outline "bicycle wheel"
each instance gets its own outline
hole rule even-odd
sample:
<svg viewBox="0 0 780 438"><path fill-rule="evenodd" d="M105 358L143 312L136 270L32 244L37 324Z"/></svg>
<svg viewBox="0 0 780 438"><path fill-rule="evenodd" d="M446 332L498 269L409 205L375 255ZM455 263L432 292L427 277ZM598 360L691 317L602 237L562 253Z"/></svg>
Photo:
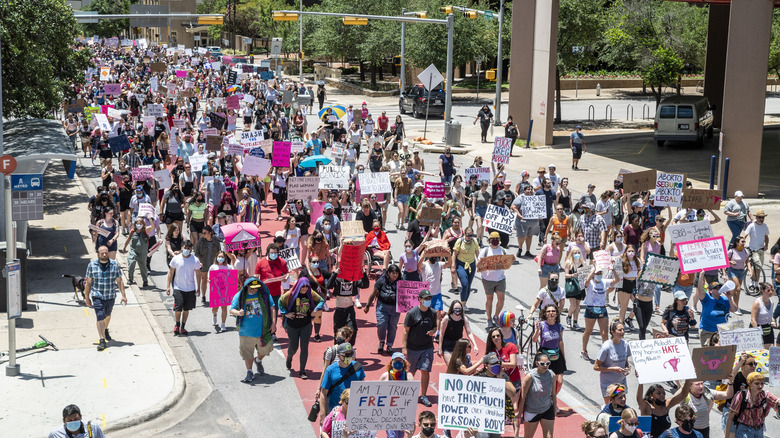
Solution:
<svg viewBox="0 0 780 438"><path fill-rule="evenodd" d="M760 289L759 283L767 281L763 267L753 267L754 275L747 271L743 283L743 288L746 294L752 297L756 297L761 294Z"/></svg>
<svg viewBox="0 0 780 438"><path fill-rule="evenodd" d="M524 363L524 368L527 372L531 369L537 348L536 343L533 342L533 336L536 329L536 319L532 317L531 323L527 325L524 331L523 336L525 340L522 346L521 356L523 357Z"/></svg>

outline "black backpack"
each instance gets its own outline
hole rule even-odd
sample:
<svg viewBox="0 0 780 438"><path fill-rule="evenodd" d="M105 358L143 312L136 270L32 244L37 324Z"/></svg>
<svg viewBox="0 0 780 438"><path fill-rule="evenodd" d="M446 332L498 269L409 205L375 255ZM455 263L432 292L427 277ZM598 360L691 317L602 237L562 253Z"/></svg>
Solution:
<svg viewBox="0 0 780 438"><path fill-rule="evenodd" d="M396 287L397 282L391 284L388 278L385 277L379 290L378 300L384 304L392 305L396 303L396 299L397 291Z"/></svg>
<svg viewBox="0 0 780 438"><path fill-rule="evenodd" d="M742 413L743 413L747 406L749 394L747 389L743 389L739 391L742 395L742 399L740 404L739 409L733 418L733 423L735 426L740 423L738 420ZM767 402L765 398L760 406L761 409L763 414L766 414ZM759 406L755 406L750 409L755 409L759 407Z"/></svg>

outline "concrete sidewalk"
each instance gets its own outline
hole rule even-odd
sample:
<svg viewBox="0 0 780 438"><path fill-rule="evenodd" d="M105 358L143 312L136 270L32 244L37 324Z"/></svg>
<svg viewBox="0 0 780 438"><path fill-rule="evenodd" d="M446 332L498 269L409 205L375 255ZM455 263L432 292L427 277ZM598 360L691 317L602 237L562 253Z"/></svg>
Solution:
<svg viewBox="0 0 780 438"><path fill-rule="evenodd" d="M45 219L41 221L31 221L28 235L31 251L29 259L29 306L17 323L17 347L27 347L39 340L38 335L42 335L59 347L59 352L50 348L23 353L18 358L22 373L17 377L2 377L4 396L0 402L0 430L23 430L26 436L42 436L61 425L62 409L71 402L80 406L85 420L91 420L107 431L113 431L149 420L170 408L181 398L185 388L185 380L180 366L143 297L135 287L127 288L128 305L123 307L117 301L110 327L113 340L106 351L98 352L94 310L86 307L81 297L76 300L69 278L60 278L64 274L84 276L88 261L96 257L87 227L89 215L87 205L89 197L79 177L69 180L61 166L53 162L44 176ZM7 323L4 316L0 332L0 350L8 351ZM8 362L5 356L0 364Z"/></svg>

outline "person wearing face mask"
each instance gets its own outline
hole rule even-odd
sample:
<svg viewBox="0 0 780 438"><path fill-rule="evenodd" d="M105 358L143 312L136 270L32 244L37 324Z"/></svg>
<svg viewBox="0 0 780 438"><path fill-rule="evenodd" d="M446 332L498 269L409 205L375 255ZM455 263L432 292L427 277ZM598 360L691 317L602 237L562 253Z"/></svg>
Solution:
<svg viewBox="0 0 780 438"><path fill-rule="evenodd" d="M410 365L405 356L400 351L392 354L391 360L385 367L385 372L380 377L379 381L393 381L402 380L404 381L409 380L409 369ZM387 438L403 438L406 436L404 430L387 430Z"/></svg>
<svg viewBox="0 0 780 438"><path fill-rule="evenodd" d="M217 270L234 270L235 268L236 257L232 252L218 251L215 262L209 268L209 272ZM226 330L227 305L216 307L211 307L212 315L212 323L217 333L219 333ZM217 324L217 313L221 308L221 324Z"/></svg>
<svg viewBox="0 0 780 438"><path fill-rule="evenodd" d="M431 292L425 289L418 293L419 305L408 311L404 321L404 330L402 340L402 351L409 360L410 365L409 369L413 376L419 369L421 373L421 388L419 402L427 407L433 406L427 397L428 385L434 357L433 337L436 331L437 323L436 313L431 309Z"/></svg>
<svg viewBox="0 0 780 438"><path fill-rule="evenodd" d="M205 196L208 206L206 213L206 221L210 227L215 220L217 212L217 208L220 204L223 195L227 190L221 175L217 174L213 179L206 184Z"/></svg>
<svg viewBox="0 0 780 438"><path fill-rule="evenodd" d="M267 286L257 277L250 277L245 281L241 290L234 296L229 309L232 316L236 316L236 324L239 334L239 347L241 358L245 361L246 375L240 382L251 383L258 376L263 376L265 372L262 360L272 352L275 346L272 340L276 330L276 314L273 310L276 306L274 301L269 295ZM253 362L257 369L257 374L252 372Z"/></svg>
<svg viewBox="0 0 780 438"><path fill-rule="evenodd" d="M610 434L608 438L639 438L642 436L637 429L639 425L639 420L637 412L632 408L625 407L622 412L618 421L620 428L616 431Z"/></svg>
<svg viewBox="0 0 780 438"><path fill-rule="evenodd" d="M540 289L534 303L529 311L529 315L534 315L537 309L543 311L548 305L552 305L559 309L559 312L563 310L564 305L565 293L564 289L559 284L559 280L560 276L558 272L551 272L548 277L546 285ZM542 311L539 316L542 319L546 316Z"/></svg>
<svg viewBox="0 0 780 438"><path fill-rule="evenodd" d="M130 251L127 258L128 266L128 284L135 284L133 279L136 263L138 263L144 288L148 287L147 258L149 246L149 238L153 235L155 228L155 224L152 220L149 226L145 226L144 218L137 217L134 221L134 225L130 232L130 234L123 247L122 253L127 253L127 248L130 244Z"/></svg>
<svg viewBox="0 0 780 438"><path fill-rule="evenodd" d="M202 233L205 228L205 214L207 207L203 193L197 192L194 196L187 201L186 208L186 217L190 232L190 241L194 243L198 242Z"/></svg>
<svg viewBox="0 0 780 438"><path fill-rule="evenodd" d="M345 390L350 388L352 383L356 381L363 381L366 376L361 363L355 359L355 351L350 343L344 341L336 348L337 361L326 368L323 372L323 378L320 387L320 403L322 407L320 411L320 423L323 424L326 415L339 405L341 395Z"/></svg>
<svg viewBox="0 0 780 438"><path fill-rule="evenodd" d="M582 345L581 358L585 360L590 361L587 350L587 345L596 322L598 322L601 338L604 343L607 339L607 326L608 314L606 306L606 291L614 281L603 277L603 268L594 265L592 272L587 277L585 282L586 296L584 302L586 307L585 318L586 325L582 338ZM616 276L613 269L613 278Z"/></svg>
<svg viewBox="0 0 780 438"><path fill-rule="evenodd" d="M594 205L590 201L580 205L583 209L584 213L577 222L576 230L584 232L585 241L586 240L592 249L602 249L606 248L607 226L602 217L594 213Z"/></svg>
<svg viewBox="0 0 780 438"><path fill-rule="evenodd" d="M323 206L323 214L317 220L315 224L315 230L322 231L323 229L323 222L326 218L330 220L331 230L338 235L342 234L341 233L340 219L334 214L334 208L333 204L329 202Z"/></svg>
<svg viewBox="0 0 780 438"><path fill-rule="evenodd" d="M735 285L732 281L728 281L722 284L718 282L713 282L705 287L704 269L700 272L697 288L697 297L701 302L702 306L699 335L701 345L704 346L706 341L718 332L717 325L727 322L729 317L729 312L736 311L737 307L732 295Z"/></svg>
<svg viewBox="0 0 780 438"><path fill-rule="evenodd" d="M469 343L469 348L475 355L478 354L478 346L471 330L469 322L463 313L462 303L457 300L453 300L447 313L441 320L440 329L443 334L439 339L433 341L438 344L437 349L437 354L444 359L445 363L448 367L457 343L459 340L464 339ZM468 337L464 337L464 329L466 336Z"/></svg>
<svg viewBox="0 0 780 438"><path fill-rule="evenodd" d="M402 279L406 281L420 281L420 274L418 268L418 263L420 259L418 251L420 248L414 248L411 240L406 240L404 244L405 251L399 258L399 266L402 272Z"/></svg>
<svg viewBox="0 0 780 438"><path fill-rule="evenodd" d="M139 209L141 204L152 204L151 198L146 194L141 186L137 186L135 189L135 195L130 200L129 204L129 208L132 209L132 220L135 221L139 213Z"/></svg>
<svg viewBox="0 0 780 438"><path fill-rule="evenodd" d="M753 216L755 220L749 224L745 230L744 234L748 239L748 249L750 254L748 266L748 270L751 282L749 284L752 290L756 290L757 283L762 279L757 276L758 269L764 266L764 253L769 247L769 228L765 221L766 214L763 209L759 209Z"/></svg>
<svg viewBox="0 0 780 438"><path fill-rule="evenodd" d="M283 294L281 285L282 281L286 281L289 276L289 272L285 260L279 257L279 248L275 243L270 243L266 250L266 256L258 261L254 271L255 275L261 279L266 285L270 295L274 303L274 307L277 309L279 297ZM273 334L274 341L276 341L276 336ZM274 333L276 328L274 325Z"/></svg>
<svg viewBox="0 0 780 438"><path fill-rule="evenodd" d="M307 380L308 376L305 369L308 357L308 347L312 329L312 313L323 308L324 300L320 295L313 291L307 278L299 278L295 286L279 298L279 309L284 318L283 326L287 332L289 341L286 363L287 369L291 371L293 358L300 344L301 353L299 359L300 370L299 375L303 380Z"/></svg>
<svg viewBox="0 0 780 438"><path fill-rule="evenodd" d="M650 434L654 437L659 437L672 426L669 414L670 409L683 401L687 396L689 392L692 380L686 380L683 386L679 388L675 394L669 399L666 398L666 392L662 385L658 384L651 385L643 395L643 384L639 383L636 397L640 413L644 416L651 416L651 427Z"/></svg>
<svg viewBox="0 0 780 438"><path fill-rule="evenodd" d="M213 264L217 254L220 249L220 241L216 238L213 227L205 227L202 234L195 245L193 253L199 260L201 264L201 281L199 289L202 292L201 297L202 304L205 308L208 304L206 293L208 285L208 269Z"/></svg>
<svg viewBox="0 0 780 438"><path fill-rule="evenodd" d="M501 313L504 303L506 289L506 278L504 269L486 270L481 271L481 276L486 298L486 315L489 327L497 325L497 316ZM489 236L489 246L481 249L477 256L477 264L482 258L500 255L506 255L506 250L499 246L500 240L499 232L492 231ZM493 307L493 298L495 294L496 298L495 311Z"/></svg>
<svg viewBox="0 0 780 438"><path fill-rule="evenodd" d="M601 407L601 412L596 416L596 421L606 427L609 427L609 418L613 416L620 416L625 409L631 409L627 404L627 396L626 385L618 383L614 383L607 386L606 391L607 403Z"/></svg>
<svg viewBox="0 0 780 438"><path fill-rule="evenodd" d="M660 240L661 236L660 231L655 227L649 227L642 235L640 239L640 255L642 260L647 260L648 254L662 255L660 250L662 245ZM654 299L655 305L655 313L660 313L661 285L655 285Z"/></svg>
<svg viewBox="0 0 780 438"><path fill-rule="evenodd" d="M522 205L528 197L533 196L533 190L530 185L523 188L523 194L515 198L512 203L510 209L516 213L515 229L517 233L518 251L515 257L534 257L530 251L532 239L539 231L539 219L535 218L525 218L522 214ZM523 243L525 243L526 250L524 256L522 251ZM478 220L478 226L480 225Z"/></svg>
<svg viewBox="0 0 780 438"><path fill-rule="evenodd" d="M97 330L100 338L97 350L102 351L107 348L106 341L112 340L108 331L112 311L115 301L117 288L122 296L121 303L126 305L127 301L122 278L122 272L117 262L109 258L109 249L105 246L100 246L97 251L98 258L90 262L87 268L84 294L86 307L94 308L97 320Z"/></svg>
<svg viewBox="0 0 780 438"><path fill-rule="evenodd" d="M702 434L694 428L695 421L697 416L696 413L689 405L684 404L676 408L675 415L675 420L678 425L678 427L663 432L660 436L660 438L703 438Z"/></svg>
<svg viewBox="0 0 780 438"><path fill-rule="evenodd" d="M192 243L186 240L181 253L174 256L169 265L169 272L167 277L166 290L166 295L171 295L171 285L173 287L175 323L174 331L174 335L182 334L186 336L188 333L185 327L186 322L188 318L189 311L194 309L196 304L196 298L203 291L198 287L201 283L201 262L197 259L192 252Z"/></svg>
<svg viewBox="0 0 780 438"><path fill-rule="evenodd" d="M391 245L387 236L387 235L380 225L379 220L375 219L372 224L372 228L367 233L365 239L366 248L371 252L372 257L378 257L383 259L382 269L385 270L389 264L391 259L391 254L390 249Z"/></svg>
<svg viewBox="0 0 780 438"><path fill-rule="evenodd" d="M471 286L476 270L476 258L479 247L478 243L474 238L474 234L472 229L466 229L462 238L458 239L455 244L452 255L451 271L457 273L460 283L461 288L460 293L460 298L463 304L464 309L464 313L467 312L467 301L471 293Z"/></svg>
<svg viewBox="0 0 780 438"><path fill-rule="evenodd" d="M706 387L703 381L694 381L691 385L689 396L683 401L681 406L686 405L690 407L695 414L692 418L694 420L693 429L701 434L703 438L710 438L710 413L715 402L732 398L734 391L733 382L729 379L727 390L712 390Z"/></svg>
<svg viewBox="0 0 780 438"><path fill-rule="evenodd" d="M63 425L54 430L48 434L48 438L105 438L105 435L98 424L94 424L90 421L85 424L82 420L80 408L74 404L70 404L63 409Z"/></svg>

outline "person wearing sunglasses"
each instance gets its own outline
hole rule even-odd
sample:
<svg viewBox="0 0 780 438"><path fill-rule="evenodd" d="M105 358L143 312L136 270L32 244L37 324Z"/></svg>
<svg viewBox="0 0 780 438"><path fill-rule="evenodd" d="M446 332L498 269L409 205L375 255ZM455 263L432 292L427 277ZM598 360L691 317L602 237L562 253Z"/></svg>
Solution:
<svg viewBox="0 0 780 438"><path fill-rule="evenodd" d="M587 421L581 424L581 429L585 435L585 438L607 438L607 428L600 423L596 421Z"/></svg>
<svg viewBox="0 0 780 438"><path fill-rule="evenodd" d="M686 398L689 392L692 380L688 379L677 391L671 398L667 399L665 390L663 386L659 384L650 385L646 392L643 392L643 384L639 384L637 389L636 398L640 414L646 416L651 416L651 421L650 434L654 437L658 437L665 431L671 427L671 421L669 415L671 408L680 403Z"/></svg>
<svg viewBox="0 0 780 438"><path fill-rule="evenodd" d="M411 436L414 438L443 438L444 436L435 433L437 422L436 416L432 411L424 410L419 415L415 426L420 427L420 433L412 436L414 431L407 431L407 436Z"/></svg>
<svg viewBox="0 0 780 438"><path fill-rule="evenodd" d="M320 412L320 423L324 425L325 416L340 404L341 395L345 389L349 389L353 381L363 381L366 377L365 372L360 362L355 360L355 351L349 342L344 342L339 344L336 350L337 361L326 368L323 373L323 377L320 386L320 403L323 408Z"/></svg>
<svg viewBox="0 0 780 438"><path fill-rule="evenodd" d="M637 412L631 408L627 408L622 412L621 417L618 421L620 428L616 431L609 435L609 438L638 438L641 436L637 430L639 423Z"/></svg>
<svg viewBox="0 0 780 438"><path fill-rule="evenodd" d="M523 379L520 400L520 405L523 409L524 437L533 437L540 423L542 427L542 438L553 438L554 431L555 414L557 410L557 399L554 388L555 373L549 369L551 362L549 357L546 353L540 352L535 355L532 368Z"/></svg>
<svg viewBox="0 0 780 438"><path fill-rule="evenodd" d="M775 436L775 433L767 433L765 420L772 410L778 411L778 396L764 390L765 383L765 376L760 372L753 371L747 376L748 388L736 393L730 405L730 411L726 422L725 437L730 436L730 432L733 428L736 438L762 438L768 436Z"/></svg>
<svg viewBox="0 0 780 438"><path fill-rule="evenodd" d="M629 408L626 395L627 393L625 385L620 383L614 383L607 386L606 393L609 398L609 402L602 406L601 412L596 416L596 421L605 427L609 427L609 418L613 416L620 416L625 409Z"/></svg>
<svg viewBox="0 0 780 438"><path fill-rule="evenodd" d="M742 352L738 360L735 364L731 374L731 381L730 385L732 390L732 395L737 393L742 390L748 388L747 376L757 370L757 359L750 353ZM731 404L733 397L729 397L722 406L722 415L724 422L722 427L725 428L725 420L729 413L729 407Z"/></svg>

